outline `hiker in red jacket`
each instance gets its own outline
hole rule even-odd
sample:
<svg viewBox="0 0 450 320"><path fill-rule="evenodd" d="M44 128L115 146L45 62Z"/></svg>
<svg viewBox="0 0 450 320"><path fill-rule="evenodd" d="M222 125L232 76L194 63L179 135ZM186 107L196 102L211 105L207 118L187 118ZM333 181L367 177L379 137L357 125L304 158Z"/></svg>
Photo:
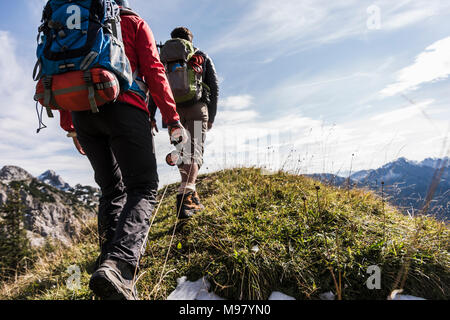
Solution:
<svg viewBox="0 0 450 320"><path fill-rule="evenodd" d="M106 299L137 299L135 282L140 256L150 223L150 218L155 206L158 187L157 166L146 98L132 90L122 93L116 101L99 107L100 112L95 114L90 111L74 112L61 111L61 127L66 130L80 153L87 156L95 172L95 180L101 188L102 194L99 205L98 226L101 253L97 262L98 268L90 280L90 287L96 295ZM152 31L144 20L130 11L127 1L115 0L122 7L121 27L125 51L134 73L138 69L138 76L144 80L149 89L152 98L157 104L164 120L168 125L170 133L175 128L180 128L184 136L184 128L180 123L174 99L161 62Z"/></svg>

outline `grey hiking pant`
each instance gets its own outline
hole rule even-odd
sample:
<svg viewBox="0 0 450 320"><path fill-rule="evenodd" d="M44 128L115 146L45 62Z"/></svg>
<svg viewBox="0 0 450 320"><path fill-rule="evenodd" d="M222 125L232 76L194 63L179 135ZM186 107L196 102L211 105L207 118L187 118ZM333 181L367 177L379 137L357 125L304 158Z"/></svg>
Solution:
<svg viewBox="0 0 450 320"><path fill-rule="evenodd" d="M184 164L196 163L200 169L203 165L204 147L208 125L209 118L207 105L203 102L199 102L188 106L177 106L177 111L180 117L180 121L183 126L188 132L189 136L189 140L183 147L183 156L182 160Z"/></svg>
<svg viewBox="0 0 450 320"><path fill-rule="evenodd" d="M73 123L77 133L78 139L86 154L95 172L95 180L100 187L102 194L100 200L98 216L98 228L100 239L101 259L112 258L121 260L135 267L138 263L141 248L146 237L150 222L150 218L155 207L158 185L157 167L151 130L148 114L139 108L116 102L99 107L100 112L94 115L91 111L79 112L72 112Z"/></svg>

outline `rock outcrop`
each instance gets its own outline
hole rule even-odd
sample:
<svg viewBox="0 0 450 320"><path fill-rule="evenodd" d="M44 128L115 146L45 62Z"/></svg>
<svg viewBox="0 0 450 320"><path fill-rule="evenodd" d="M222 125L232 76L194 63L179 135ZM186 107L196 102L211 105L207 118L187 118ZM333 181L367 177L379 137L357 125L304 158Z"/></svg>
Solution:
<svg viewBox="0 0 450 320"><path fill-rule="evenodd" d="M21 201L25 208L24 227L27 231L27 234L32 246L40 246L44 244L47 239L54 239L69 244L79 233L86 220L90 219L94 217L98 201L99 193L97 189L90 187L85 187L78 185L74 188L71 187L52 171L48 171L42 175L37 179L23 169L15 166L5 166L0 171L0 216L1 214L1 208L14 193L16 189Z"/></svg>

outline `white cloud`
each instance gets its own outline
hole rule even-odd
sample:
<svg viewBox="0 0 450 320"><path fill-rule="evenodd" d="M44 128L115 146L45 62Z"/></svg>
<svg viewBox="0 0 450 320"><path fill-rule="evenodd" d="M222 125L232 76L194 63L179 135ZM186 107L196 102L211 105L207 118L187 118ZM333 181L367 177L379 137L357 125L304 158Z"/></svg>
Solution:
<svg viewBox="0 0 450 320"><path fill-rule="evenodd" d="M241 122L220 124L208 133L205 160L205 164L209 171L234 166L264 166L273 169L298 169L302 173L325 172L334 172L349 170L351 158L354 154L353 165L354 170L378 167L387 162L402 156L415 160L421 160L427 156L440 156L442 144L446 137L448 123L442 113L434 113L432 119L424 116L422 112L431 110L438 111L433 100L426 100L413 105L379 113L375 116L367 116L357 119L347 119L334 124L327 123L296 113L269 120L262 119L259 115Z"/></svg>
<svg viewBox="0 0 450 320"><path fill-rule="evenodd" d="M217 122L217 123L221 124L225 123L229 124L233 124L245 122L250 121L254 119L259 117L259 115L256 111L252 110L243 110L235 111L229 110L225 110L220 112L220 116Z"/></svg>
<svg viewBox="0 0 450 320"><path fill-rule="evenodd" d="M424 109L431 106L434 102L434 100L428 100L420 103L398 109L391 111L386 112L372 117L371 120L378 124L387 125L391 125L408 121L422 115L424 113Z"/></svg>
<svg viewBox="0 0 450 320"><path fill-rule="evenodd" d="M26 2L27 4L33 19L37 21L39 21L42 17L42 15L43 9L48 1L46 0L35 0L31 1L28 1Z"/></svg>
<svg viewBox="0 0 450 320"><path fill-rule="evenodd" d="M450 37L447 37L436 42L425 49L426 50L417 56L413 64L399 71L396 77L396 82L388 86L381 91L382 96L392 96L407 91L415 90L422 84L439 81L447 78L450 74Z"/></svg>
<svg viewBox="0 0 450 320"><path fill-rule="evenodd" d="M10 97L12 92L16 92L23 89L23 87L29 85L31 81L31 75L29 82L28 79L24 79L24 71L17 60L15 54L14 55L16 44L12 38L10 33L5 31L0 30L0 45L2 49L0 52L0 70L3 70L0 74L0 93L2 97ZM8 110L12 111L14 109L9 106ZM26 80L23 85L22 80Z"/></svg>
<svg viewBox="0 0 450 320"><path fill-rule="evenodd" d="M305 1L285 0L282 4L278 2L269 0L252 1L247 13L243 15L242 19L231 28L225 35L220 37L220 42L210 51L214 52L228 49L241 48L241 50L247 50L262 46L270 46L276 43L287 41L293 42L302 38L316 30L318 25L326 20L328 8L340 6L333 3L328 2L325 7L322 3L309 0Z"/></svg>
<svg viewBox="0 0 450 320"><path fill-rule="evenodd" d="M44 111L44 121L48 127L38 135L36 131L38 123L33 97L35 85L31 78L33 64L18 57L16 53L17 44L14 40L11 33L0 30L0 45L2 49L0 53L0 94L1 98L0 103L0 167L4 165L15 165L20 166L35 176L49 169L53 169L61 174L63 178L73 185L77 183L94 184L93 177L89 163L86 158L80 156L75 150L72 142L66 137L64 132L59 126L58 114L55 112L55 119L47 119Z"/></svg>
<svg viewBox="0 0 450 320"><path fill-rule="evenodd" d="M224 99L221 99L218 104L220 108L231 110L240 110L245 109L251 106L253 103L254 98L250 95L239 95L237 96L230 96Z"/></svg>
<svg viewBox="0 0 450 320"><path fill-rule="evenodd" d="M432 3L428 4L430 5L420 7L416 9L412 8L411 10L407 11L401 11L397 13L392 13L389 19L386 19L382 25L382 28L387 28L385 29L391 30L401 28L424 20L439 13L436 6Z"/></svg>
<svg viewBox="0 0 450 320"><path fill-rule="evenodd" d="M216 124L222 125L227 124L233 124L251 121L259 117L259 114L254 110L250 109L251 106L253 106L254 97L250 95L237 95L235 96L230 96L219 100L218 105L218 109L220 110L220 114L217 118Z"/></svg>
<svg viewBox="0 0 450 320"><path fill-rule="evenodd" d="M280 50L288 52L326 43L333 42L355 36L362 36L368 34L367 22L370 17L366 9L375 4L380 10L381 27L380 32L387 32L412 25L434 16L443 15L450 13L450 4L439 0L410 0L402 1L380 0L375 2L369 2L353 0L332 2L325 0L285 0L281 2L270 0L252 1L240 20L236 23L222 35L218 37L219 41L209 49L212 53L227 50L254 51L269 48L282 44ZM268 61L272 60L269 56Z"/></svg>

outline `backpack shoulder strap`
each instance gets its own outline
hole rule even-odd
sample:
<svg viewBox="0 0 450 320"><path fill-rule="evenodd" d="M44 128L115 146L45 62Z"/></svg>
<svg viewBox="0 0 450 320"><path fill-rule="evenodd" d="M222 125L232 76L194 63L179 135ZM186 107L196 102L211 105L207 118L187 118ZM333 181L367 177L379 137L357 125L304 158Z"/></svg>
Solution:
<svg viewBox="0 0 450 320"><path fill-rule="evenodd" d="M52 9L50 5L50 1L49 3L48 1L44 8L42 13L42 17L41 21L42 23L46 22L51 19L52 13Z"/></svg>

